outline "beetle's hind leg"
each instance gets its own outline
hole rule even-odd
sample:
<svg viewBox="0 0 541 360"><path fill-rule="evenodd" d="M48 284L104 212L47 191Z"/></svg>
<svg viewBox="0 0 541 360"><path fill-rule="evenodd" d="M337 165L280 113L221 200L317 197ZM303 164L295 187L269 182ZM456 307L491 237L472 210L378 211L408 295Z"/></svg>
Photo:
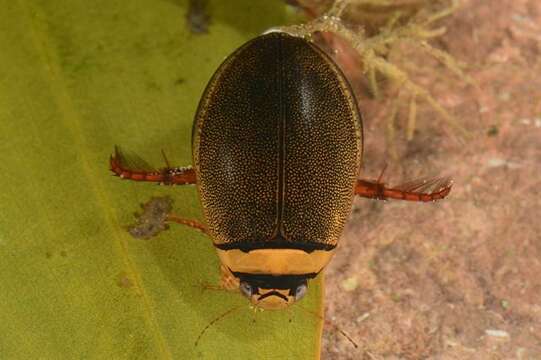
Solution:
<svg viewBox="0 0 541 360"><path fill-rule="evenodd" d="M445 198L451 190L453 183L450 177L443 177L421 178L406 182L397 186L389 187L384 184L381 180L383 175L383 170L377 181L358 179L355 188L355 194L364 197L382 200L391 199L426 202L439 200Z"/></svg>
<svg viewBox="0 0 541 360"><path fill-rule="evenodd" d="M115 146L115 152L110 158L110 168L113 173L123 179L127 179L137 181L155 182L168 185L175 185L196 184L196 178L195 172L191 166L185 167L171 167L163 151L162 154L166 163L166 167L155 169L151 167L141 159L134 155L127 157L123 154L118 146Z"/></svg>

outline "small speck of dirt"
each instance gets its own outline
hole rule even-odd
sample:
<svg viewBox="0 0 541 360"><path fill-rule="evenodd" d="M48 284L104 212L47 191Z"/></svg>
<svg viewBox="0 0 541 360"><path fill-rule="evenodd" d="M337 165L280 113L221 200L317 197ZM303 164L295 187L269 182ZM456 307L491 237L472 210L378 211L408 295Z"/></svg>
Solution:
<svg viewBox="0 0 541 360"><path fill-rule="evenodd" d="M210 21L210 16L208 12L208 0L190 0L186 18L187 23L191 33L196 34L204 34L208 33L208 28Z"/></svg>
<svg viewBox="0 0 541 360"><path fill-rule="evenodd" d="M61 251L60 254L62 257L67 257L67 252L65 251Z"/></svg>
<svg viewBox="0 0 541 360"><path fill-rule="evenodd" d="M153 81L149 81L148 83L147 81L147 88L150 90L156 91L160 91L162 90L160 86L157 82Z"/></svg>
<svg viewBox="0 0 541 360"><path fill-rule="evenodd" d="M129 288L133 286L133 284L131 280L125 272L121 272L118 276L117 283L118 286L122 288Z"/></svg>
<svg viewBox="0 0 541 360"><path fill-rule="evenodd" d="M185 83L187 81L184 78L180 77L179 78L175 80L174 84L178 86L179 86Z"/></svg>
<svg viewBox="0 0 541 360"><path fill-rule="evenodd" d="M46 252L46 254L45 254L47 259L49 259L54 255L50 252Z"/></svg>
<svg viewBox="0 0 541 360"><path fill-rule="evenodd" d="M144 212L141 214L135 214L136 220L135 224L128 226L128 232L134 237L140 239L148 239L156 235L160 232L168 229L166 222L168 214L171 212L173 200L169 197L165 196L166 197L153 197L146 203L140 205Z"/></svg>
<svg viewBox="0 0 541 360"><path fill-rule="evenodd" d="M357 277L355 276L351 276L342 281L341 284L340 283L342 289L344 289L344 291L349 292L354 291L359 285L359 281Z"/></svg>
<svg viewBox="0 0 541 360"><path fill-rule="evenodd" d="M488 129L487 134L489 136L497 136L499 132L499 130L497 126L493 125Z"/></svg>

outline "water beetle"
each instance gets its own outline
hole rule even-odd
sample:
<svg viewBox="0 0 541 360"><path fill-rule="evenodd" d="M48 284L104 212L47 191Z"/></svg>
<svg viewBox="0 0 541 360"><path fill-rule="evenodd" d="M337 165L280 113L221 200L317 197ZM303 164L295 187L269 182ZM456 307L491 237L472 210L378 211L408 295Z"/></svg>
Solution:
<svg viewBox="0 0 541 360"><path fill-rule="evenodd" d="M171 220L203 230L211 237L221 262L224 278L233 279L236 287L257 306L268 309L283 308L301 299L306 294L308 281L318 275L331 259L351 209L354 195L378 199L390 198L421 201L432 201L445 197L451 189L451 182L445 178L422 179L391 188L379 181L358 180L363 148L362 119L354 96L346 78L329 56L308 40L279 32L273 32L258 37L244 44L224 61L212 77L201 98L192 129L193 167L175 168L168 165L160 170L148 171L130 167L117 150L110 160L111 170L120 177L138 181L150 181L168 184L196 184L207 225L174 216Z"/></svg>

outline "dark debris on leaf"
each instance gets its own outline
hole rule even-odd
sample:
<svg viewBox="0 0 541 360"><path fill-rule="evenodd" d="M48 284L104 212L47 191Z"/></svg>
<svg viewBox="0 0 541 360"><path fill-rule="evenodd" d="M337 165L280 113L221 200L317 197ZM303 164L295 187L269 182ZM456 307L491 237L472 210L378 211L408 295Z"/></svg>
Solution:
<svg viewBox="0 0 541 360"><path fill-rule="evenodd" d="M210 21L210 16L208 10L208 0L189 0L189 6L186 18L189 28L192 34L204 34L208 33L208 29Z"/></svg>
<svg viewBox="0 0 541 360"><path fill-rule="evenodd" d="M167 196L162 197L153 197L146 203L141 205L143 212L142 214L135 214L137 220L135 224L128 226L128 231L134 238L143 239L148 239L156 235L162 231L167 230L168 226L166 220L172 209L173 200Z"/></svg>

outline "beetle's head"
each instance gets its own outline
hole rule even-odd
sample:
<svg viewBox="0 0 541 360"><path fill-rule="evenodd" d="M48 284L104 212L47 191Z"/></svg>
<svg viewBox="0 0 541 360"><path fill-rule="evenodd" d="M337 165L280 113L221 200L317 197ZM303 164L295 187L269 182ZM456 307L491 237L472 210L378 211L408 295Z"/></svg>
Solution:
<svg viewBox="0 0 541 360"><path fill-rule="evenodd" d="M300 275L280 275L276 276L270 275L241 274L239 277L240 283L239 287L242 294L249 298L252 304L258 307L269 310L286 308L287 307L303 298L308 289L307 284L308 276Z"/></svg>
<svg viewBox="0 0 541 360"><path fill-rule="evenodd" d="M299 300L306 294L308 280L316 277L329 261L334 250L314 250L309 252L300 249L278 248L269 248L267 249L256 249L245 251L238 249L217 249L223 267L229 271L231 275L238 280L241 293L250 299L253 305L266 309L279 309L287 307Z"/></svg>

